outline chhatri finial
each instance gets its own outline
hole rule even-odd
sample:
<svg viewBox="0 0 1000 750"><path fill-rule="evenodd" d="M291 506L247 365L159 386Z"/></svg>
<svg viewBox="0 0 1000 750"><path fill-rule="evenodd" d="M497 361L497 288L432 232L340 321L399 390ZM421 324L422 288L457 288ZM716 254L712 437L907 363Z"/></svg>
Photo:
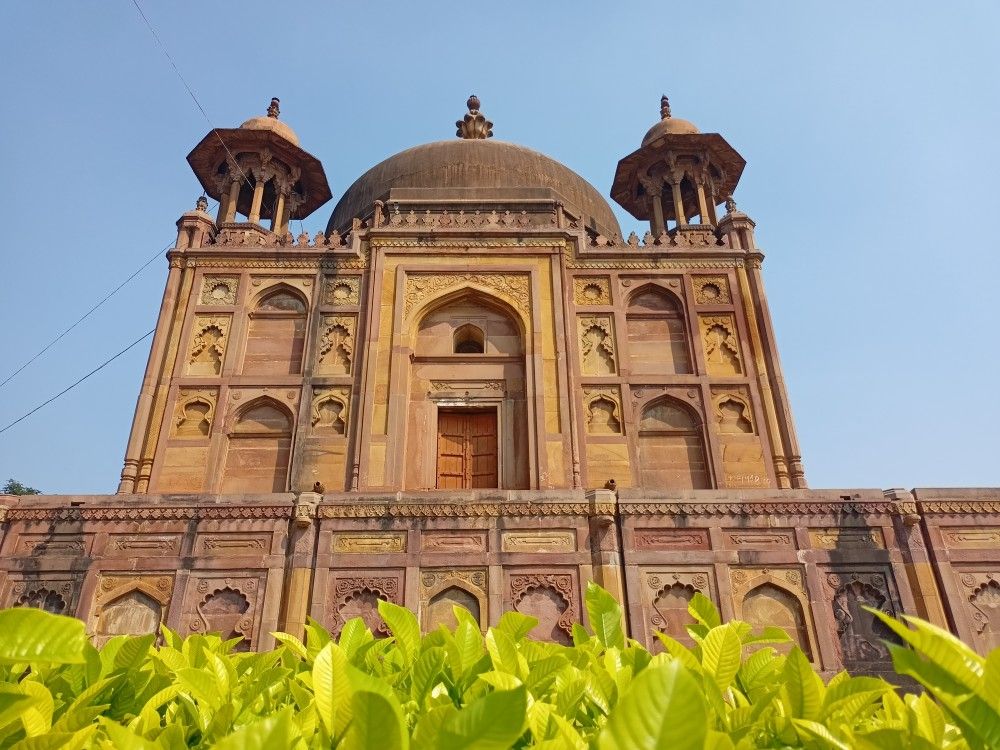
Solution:
<svg viewBox="0 0 1000 750"><path fill-rule="evenodd" d="M196 211L207 212L208 206L208 201L206 196L204 193L197 199L196 206Z"/></svg>
<svg viewBox="0 0 1000 750"><path fill-rule="evenodd" d="M280 100L276 97L272 97L270 104L267 110L267 116L273 118L278 119L280 112Z"/></svg>
<svg viewBox="0 0 1000 750"><path fill-rule="evenodd" d="M660 109L661 119L667 119L671 117L671 110L668 98L665 94L661 96Z"/></svg>
<svg viewBox="0 0 1000 750"><path fill-rule="evenodd" d="M731 214L737 212L737 205L732 195L728 195L725 199L725 206L727 213Z"/></svg>
<svg viewBox="0 0 1000 750"><path fill-rule="evenodd" d="M487 119L479 110L481 101L473 93L467 101L468 112L462 120L456 122L457 130L456 135L464 139L485 139L493 136L492 129L493 123Z"/></svg>

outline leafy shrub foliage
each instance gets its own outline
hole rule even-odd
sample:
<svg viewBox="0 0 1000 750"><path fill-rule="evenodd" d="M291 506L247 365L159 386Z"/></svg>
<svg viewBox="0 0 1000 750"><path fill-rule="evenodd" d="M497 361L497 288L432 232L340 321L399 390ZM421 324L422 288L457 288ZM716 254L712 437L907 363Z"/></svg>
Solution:
<svg viewBox="0 0 1000 750"><path fill-rule="evenodd" d="M378 641L359 618L347 623L338 639L311 622L304 640L278 633L279 647L267 653L232 653L236 642L205 634L183 638L164 628L160 646L152 636L114 638L98 651L88 643L82 622L27 608L0 611L0 746L30 749L99 747L133 750L211 747L227 750L263 748L493 749L602 750L717 748L983 748L1000 746L1000 649L984 660L946 632L916 619L883 619L906 645L892 645L896 669L923 684L926 693L901 697L886 680L838 674L825 685L798 647L781 654L773 646L788 647L788 636L776 628L754 635L746 622L723 623L710 600L697 595L691 603L693 649L661 633L663 652L654 655L624 635L620 607L606 591L591 583L585 598L594 633L575 627L573 648L527 639L536 620L510 611L484 636L471 614L456 608L457 627L421 635L416 618L408 609L382 602L379 609L393 636Z"/></svg>

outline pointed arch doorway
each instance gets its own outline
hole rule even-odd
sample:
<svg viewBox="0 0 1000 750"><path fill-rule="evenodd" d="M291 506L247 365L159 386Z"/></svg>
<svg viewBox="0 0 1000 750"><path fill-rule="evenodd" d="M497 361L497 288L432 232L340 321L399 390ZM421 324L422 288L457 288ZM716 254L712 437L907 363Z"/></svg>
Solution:
<svg viewBox="0 0 1000 750"><path fill-rule="evenodd" d="M499 477L497 409L451 409L445 408L438 410L437 452L437 475L436 488L441 489L462 489L497 488Z"/></svg>

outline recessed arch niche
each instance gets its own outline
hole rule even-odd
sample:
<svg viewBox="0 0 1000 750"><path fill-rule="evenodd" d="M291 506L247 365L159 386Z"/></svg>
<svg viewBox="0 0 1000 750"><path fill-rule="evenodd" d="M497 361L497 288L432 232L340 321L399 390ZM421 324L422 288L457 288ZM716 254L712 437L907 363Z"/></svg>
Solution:
<svg viewBox="0 0 1000 750"><path fill-rule="evenodd" d="M261 292L249 316L243 370L244 374L297 374L301 372L305 338L307 311L307 302L302 293L287 284L279 284Z"/></svg>
<svg viewBox="0 0 1000 750"><path fill-rule="evenodd" d="M630 294L626 315L626 324L630 370L633 375L687 374L692 373L689 339L681 301L672 293L654 284L649 284Z"/></svg>
<svg viewBox="0 0 1000 750"><path fill-rule="evenodd" d="M649 489L705 489L711 487L705 443L703 425L697 414L688 405L665 395L642 408L639 426L639 450L641 481L643 487Z"/></svg>
<svg viewBox="0 0 1000 750"><path fill-rule="evenodd" d="M269 397L262 397L252 401L239 410L230 431L221 492L226 493L271 492L285 492L287 488L287 479L294 421L291 413L284 405Z"/></svg>

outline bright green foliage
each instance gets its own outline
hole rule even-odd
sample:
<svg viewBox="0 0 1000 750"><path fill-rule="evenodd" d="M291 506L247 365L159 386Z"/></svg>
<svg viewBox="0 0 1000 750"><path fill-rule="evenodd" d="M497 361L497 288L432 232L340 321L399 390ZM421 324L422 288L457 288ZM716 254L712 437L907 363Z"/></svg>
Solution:
<svg viewBox="0 0 1000 750"><path fill-rule="evenodd" d="M181 638L164 627L161 646L151 636L114 638L98 651L87 642L81 622L29 609L0 611L0 749L99 748L130 750L321 748L400 750L504 750L509 747L554 750L742 750L752 748L972 748L1000 747L1000 649L984 660L946 632L910 617L900 622L876 613L905 645L892 645L896 669L926 686L926 694L900 696L886 680L839 673L825 685L804 654L777 628L754 634L745 622L723 623L711 601L697 594L690 603L692 648L660 633L662 652L655 655L625 636L622 608L606 591L590 583L585 597L591 632L577 625L572 648L528 639L536 620L511 611L484 634L468 612L455 608L456 626L421 635L417 618L406 608L383 602L379 610L393 637L377 640L360 619L349 621L336 639L315 622L307 625L305 641L289 634L275 634L280 646L267 653L233 653L234 643L209 634Z"/></svg>

